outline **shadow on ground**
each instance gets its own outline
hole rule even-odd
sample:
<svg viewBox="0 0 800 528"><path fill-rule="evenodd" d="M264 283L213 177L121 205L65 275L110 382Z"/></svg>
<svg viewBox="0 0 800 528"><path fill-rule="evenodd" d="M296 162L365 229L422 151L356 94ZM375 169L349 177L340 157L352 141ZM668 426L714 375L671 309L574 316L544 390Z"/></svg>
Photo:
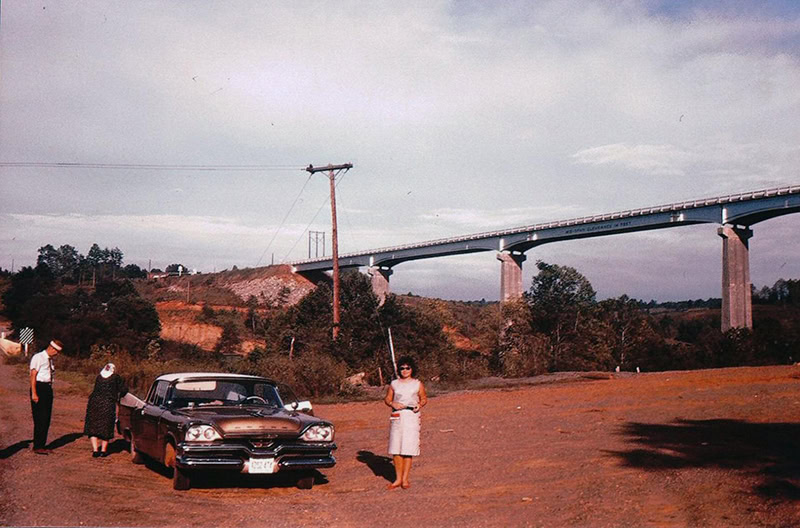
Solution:
<svg viewBox="0 0 800 528"><path fill-rule="evenodd" d="M12 456L18 452L25 449L29 447L33 440L23 440L4 448L0 450L0 459L6 459Z"/></svg>
<svg viewBox="0 0 800 528"><path fill-rule="evenodd" d="M32 444L32 440L28 439L29 440L23 440L2 449L0 449L0 460L6 459L27 448ZM61 436L51 442L46 446L48 449L55 450L75 441L84 435L81 433L70 433Z"/></svg>
<svg viewBox="0 0 800 528"><path fill-rule="evenodd" d="M396 478L396 472L391 458L384 456L377 455L369 451L362 450L357 453L356 459L360 462L366 464L376 477L377 476L382 477L389 482L393 482Z"/></svg>
<svg viewBox="0 0 800 528"><path fill-rule="evenodd" d="M761 477L762 483L755 487L754 491L763 497L784 500L800 500L800 423L754 423L736 420L679 420L670 424L627 423L622 428L622 434L629 437L631 442L644 446L626 451L609 451L628 466L653 471L690 468L718 468L743 471Z"/></svg>
<svg viewBox="0 0 800 528"><path fill-rule="evenodd" d="M68 433L56 439L49 443L46 447L53 450L58 449L67 445L75 441L83 436L83 433Z"/></svg>
<svg viewBox="0 0 800 528"><path fill-rule="evenodd" d="M252 475L226 471L195 471L189 472L191 479L191 487L195 489L268 488L291 488L296 487L300 478L309 476L314 478L314 485L322 485L330 483L327 476L315 469L300 471L280 471L274 474L264 475ZM144 463L146 468L168 479L173 479L173 470L156 461L146 457Z"/></svg>

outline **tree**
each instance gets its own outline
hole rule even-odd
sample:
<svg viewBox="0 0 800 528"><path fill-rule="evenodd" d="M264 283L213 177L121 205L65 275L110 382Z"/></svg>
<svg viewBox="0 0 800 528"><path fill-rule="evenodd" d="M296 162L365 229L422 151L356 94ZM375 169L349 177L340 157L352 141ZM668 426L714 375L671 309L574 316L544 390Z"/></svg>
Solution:
<svg viewBox="0 0 800 528"><path fill-rule="evenodd" d="M531 309L532 325L535 330L547 335L550 341L550 370L560 370L563 355L567 352L569 342L579 335L579 327L582 317L586 316L594 303L596 294L589 281L574 268L547 263L540 260L536 263L539 273L533 278L531 289L523 295Z"/></svg>
<svg viewBox="0 0 800 528"><path fill-rule="evenodd" d="M124 274L128 279L147 278L147 272L135 264L127 264L123 269Z"/></svg>
<svg viewBox="0 0 800 528"><path fill-rule="evenodd" d="M181 264L175 263L176 264L171 264L166 267L165 270L166 273L178 273L180 269L181 270L185 273L187 271L187 267Z"/></svg>
<svg viewBox="0 0 800 528"><path fill-rule="evenodd" d="M105 263L106 263L107 259L108 250L102 250L97 243L94 243L87 254L86 259L86 263L90 268L95 270Z"/></svg>
<svg viewBox="0 0 800 528"><path fill-rule="evenodd" d="M216 352L224 354L234 354L238 353L242 341L238 330L234 322L229 321L224 324L222 333L215 347Z"/></svg>
<svg viewBox="0 0 800 528"><path fill-rule="evenodd" d="M83 258L73 246L67 245L63 245L56 249L49 244L39 248L37 260L37 265L45 265L50 269L54 276L68 282L76 282L81 261Z"/></svg>
<svg viewBox="0 0 800 528"><path fill-rule="evenodd" d="M248 310L245 322L247 326L251 328L251 331L255 333L256 329L256 325L258 324L259 320L257 309L258 307L258 299L253 294L247 299L246 303Z"/></svg>
<svg viewBox="0 0 800 528"><path fill-rule="evenodd" d="M65 355L81 357L88 355L92 345L115 345L138 357L146 352L148 343L159 338L160 324L154 305L140 296L128 281L105 281L98 283L94 292L81 289L59 289L48 266L42 263L36 269L25 268L12 277L10 285L3 298L7 314L17 328L29 326L35 329L37 339L46 342L56 337L65 343Z"/></svg>
<svg viewBox="0 0 800 528"><path fill-rule="evenodd" d="M23 306L34 296L38 294L46 295L54 291L56 285L49 267L44 264L39 264L36 268L24 267L12 276L9 287L3 295L3 303L6 315L14 322L14 327L23 328L26 324L21 324L18 320L22 312Z"/></svg>
<svg viewBox="0 0 800 528"><path fill-rule="evenodd" d="M640 309L639 302L624 295L619 298L604 300L598 304L598 314L605 324L605 330L604 342L608 345L610 354L610 364L605 365L608 369L618 366L623 370L632 370L639 366L643 366L648 360L648 352L654 348L657 341L662 340L655 331L654 324L649 316Z"/></svg>
<svg viewBox="0 0 800 528"><path fill-rule="evenodd" d="M102 280L108 277L112 279L116 277L116 271L121 268L123 261L123 254L121 250L116 247L112 249L104 248L102 250L96 242L91 247L85 259L85 267L92 271L98 279Z"/></svg>
<svg viewBox="0 0 800 528"><path fill-rule="evenodd" d="M547 336L536 331L532 325L533 320L531 308L524 300L513 300L502 305L501 314L504 325L498 332L499 336L498 345L493 358L493 370L504 376L517 377L538 375L547 372L550 362L550 357Z"/></svg>

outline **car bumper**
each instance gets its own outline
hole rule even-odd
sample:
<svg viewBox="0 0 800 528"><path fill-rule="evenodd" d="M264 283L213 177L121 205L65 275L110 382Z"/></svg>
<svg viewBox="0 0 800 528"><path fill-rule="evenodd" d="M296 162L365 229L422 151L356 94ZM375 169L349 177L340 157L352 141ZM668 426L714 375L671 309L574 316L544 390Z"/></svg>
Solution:
<svg viewBox="0 0 800 528"><path fill-rule="evenodd" d="M331 443L284 443L264 448L249 445L222 443L183 443L178 446L175 463L180 469L209 470L224 470L245 473L249 472L249 459L271 458L275 460L275 471L331 468L337 463L331 452L338 447Z"/></svg>

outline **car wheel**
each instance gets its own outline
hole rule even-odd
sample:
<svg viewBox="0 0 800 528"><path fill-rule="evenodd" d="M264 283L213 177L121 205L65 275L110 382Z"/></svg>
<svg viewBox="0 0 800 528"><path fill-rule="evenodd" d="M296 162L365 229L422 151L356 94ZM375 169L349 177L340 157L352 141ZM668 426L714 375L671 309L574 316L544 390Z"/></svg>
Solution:
<svg viewBox="0 0 800 528"><path fill-rule="evenodd" d="M305 475L298 479L297 484L297 488L302 489L312 489L314 484L315 479L313 475Z"/></svg>
<svg viewBox="0 0 800 528"><path fill-rule="evenodd" d="M130 448L131 460L133 464L143 464L144 460L143 456L136 448L135 438L132 432L130 435L130 442L129 440Z"/></svg>
<svg viewBox="0 0 800 528"><path fill-rule="evenodd" d="M175 448L171 442L169 442L165 445L164 462L165 466L173 468L173 489L178 490L188 490L191 486L191 479L187 470L182 469L177 466Z"/></svg>
<svg viewBox="0 0 800 528"><path fill-rule="evenodd" d="M189 490L191 487L191 479L187 471L182 469L178 467L173 467L173 490Z"/></svg>

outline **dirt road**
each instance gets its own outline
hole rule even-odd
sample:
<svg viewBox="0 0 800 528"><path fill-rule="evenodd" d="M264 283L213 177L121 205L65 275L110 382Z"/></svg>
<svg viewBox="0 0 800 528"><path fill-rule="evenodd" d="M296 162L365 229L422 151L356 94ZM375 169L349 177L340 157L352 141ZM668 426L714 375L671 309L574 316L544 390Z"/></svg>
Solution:
<svg viewBox="0 0 800 528"><path fill-rule="evenodd" d="M386 409L380 402L317 406L317 414L333 420L337 427L337 466L320 474L312 491L297 490L286 479L256 480L241 478L201 482L189 492L173 491L167 474L155 467L133 465L121 439L112 443L112 457L92 460L87 439L81 437L85 398L65 395L57 380L50 456L34 455L29 448L32 427L24 370L0 364L0 525L187 526L644 526L800 526L800 367L773 367L645 374L611 379L541 385L505 390L452 393L432 398L423 415L422 456L414 461L411 490L386 491L385 486L393 471L385 454L388 420Z"/></svg>

